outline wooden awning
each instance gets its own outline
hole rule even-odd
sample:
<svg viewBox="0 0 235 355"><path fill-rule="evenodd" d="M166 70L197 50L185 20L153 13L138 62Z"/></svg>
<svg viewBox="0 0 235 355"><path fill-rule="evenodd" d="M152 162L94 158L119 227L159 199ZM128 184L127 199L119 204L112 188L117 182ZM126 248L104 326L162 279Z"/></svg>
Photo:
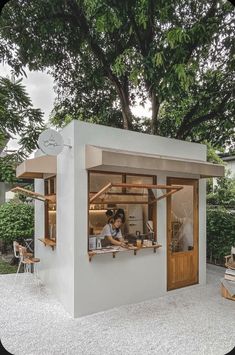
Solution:
<svg viewBox="0 0 235 355"><path fill-rule="evenodd" d="M43 195L30 190L29 190L18 186L10 190L12 191L12 192L21 194L28 197L39 200L43 202L46 202L53 201L53 195L51 199L49 196L45 196Z"/></svg>
<svg viewBox="0 0 235 355"><path fill-rule="evenodd" d="M152 184L144 184L112 183L110 182L101 189L94 195L90 198L89 202L92 203L107 192L109 190L113 187L128 188L137 188L151 190L157 189L166 190L166 192L162 195L149 201L148 200L148 204L152 204L175 193L180 190L184 187L180 185L174 185ZM128 204L132 203L139 204L143 203L146 204L146 201L122 201L122 200L118 202L123 204L127 203ZM114 203L114 201L107 201L110 203ZM104 199L101 203L105 203Z"/></svg>
<svg viewBox="0 0 235 355"><path fill-rule="evenodd" d="M156 174L156 172L163 172L167 174L177 173L178 174L199 175L200 178L217 177L223 177L225 174L225 170L224 165L210 163L198 160L182 159L158 155L138 153L127 151L123 151L89 145L86 145L86 157L85 162L87 170L108 171L142 174Z"/></svg>
<svg viewBox="0 0 235 355"><path fill-rule="evenodd" d="M55 156L40 156L42 157L38 157L31 159L29 159L24 161L17 167L16 172L16 176L17 178L26 179L43 178L43 174L56 174L57 168L57 161Z"/></svg>

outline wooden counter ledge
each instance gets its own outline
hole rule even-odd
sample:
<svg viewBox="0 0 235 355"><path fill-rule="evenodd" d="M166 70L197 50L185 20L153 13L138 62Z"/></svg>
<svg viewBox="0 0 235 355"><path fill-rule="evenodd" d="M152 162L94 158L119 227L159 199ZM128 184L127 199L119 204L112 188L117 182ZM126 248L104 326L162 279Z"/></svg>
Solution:
<svg viewBox="0 0 235 355"><path fill-rule="evenodd" d="M38 240L42 242L45 246L50 246L52 249L53 251L55 246L56 246L56 242L53 240L46 238L38 238Z"/></svg>
<svg viewBox="0 0 235 355"><path fill-rule="evenodd" d="M148 246L143 246L139 248L135 246L129 247L127 248L119 247L119 249L111 248L106 248L90 251L88 252L89 260L90 261L93 259L91 258L98 255L102 255L112 253L114 259L116 255L116 253L131 251L135 252L134 253L134 255L136 255L138 250L139 251L145 249L153 249L153 252L156 253L156 249L157 249L163 246L159 244L154 244L156 245Z"/></svg>

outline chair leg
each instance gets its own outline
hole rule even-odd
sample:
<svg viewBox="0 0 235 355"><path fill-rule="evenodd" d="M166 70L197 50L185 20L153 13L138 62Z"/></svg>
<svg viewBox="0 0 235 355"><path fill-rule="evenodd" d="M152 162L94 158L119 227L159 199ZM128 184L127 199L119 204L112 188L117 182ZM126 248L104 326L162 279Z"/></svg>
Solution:
<svg viewBox="0 0 235 355"><path fill-rule="evenodd" d="M24 276L23 285L25 285L26 281L26 277L27 279L29 272L30 274L30 265L28 264L24 264Z"/></svg>
<svg viewBox="0 0 235 355"><path fill-rule="evenodd" d="M20 259L16 274L15 275L13 284L12 288L14 288L16 283L17 278L19 273L22 262Z"/></svg>
<svg viewBox="0 0 235 355"><path fill-rule="evenodd" d="M38 273L37 265L35 263L34 266L34 278L36 282L39 294L40 296L41 292L40 285L40 281Z"/></svg>
<svg viewBox="0 0 235 355"><path fill-rule="evenodd" d="M17 276L18 274L19 273L22 262L20 260L18 266L16 274Z"/></svg>

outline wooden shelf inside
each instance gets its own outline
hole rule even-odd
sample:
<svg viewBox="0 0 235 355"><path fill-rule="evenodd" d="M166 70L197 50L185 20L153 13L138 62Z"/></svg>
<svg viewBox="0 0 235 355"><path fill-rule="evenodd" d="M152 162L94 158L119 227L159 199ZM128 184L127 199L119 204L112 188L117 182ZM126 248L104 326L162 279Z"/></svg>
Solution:
<svg viewBox="0 0 235 355"><path fill-rule="evenodd" d="M45 246L50 246L52 249L53 251L55 246L56 246L56 242L53 240L46 238L38 238L38 240L42 242Z"/></svg>
<svg viewBox="0 0 235 355"><path fill-rule="evenodd" d="M97 250L90 251L88 252L89 260L90 261L93 259L91 258L98 255L111 254L112 254L113 258L115 258L116 254L122 252L124 252L133 251L135 256L138 253L136 252L146 249L152 249L155 254L157 249L163 246L159 244L154 244L156 245L148 246L136 247L134 246L126 248L120 247L118 248L120 249L110 248L111 249L105 248Z"/></svg>

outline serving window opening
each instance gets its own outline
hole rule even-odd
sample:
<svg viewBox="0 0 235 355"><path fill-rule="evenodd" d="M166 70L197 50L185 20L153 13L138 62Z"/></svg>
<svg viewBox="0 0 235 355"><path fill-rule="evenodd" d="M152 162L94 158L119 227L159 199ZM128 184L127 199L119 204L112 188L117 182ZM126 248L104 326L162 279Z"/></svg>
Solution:
<svg viewBox="0 0 235 355"><path fill-rule="evenodd" d="M121 212L124 214L124 221L120 228L123 239L125 243L129 248L144 245L149 247L157 243L157 207L155 202L156 198L156 191L152 190L149 186L155 186L156 182L156 176L136 175L120 173L88 172L89 200L88 226L89 230L88 243L88 251L97 250L107 251L108 249L115 250L121 249L114 245L104 245L103 241L104 237L102 233L104 226L111 225L114 217Z"/></svg>

